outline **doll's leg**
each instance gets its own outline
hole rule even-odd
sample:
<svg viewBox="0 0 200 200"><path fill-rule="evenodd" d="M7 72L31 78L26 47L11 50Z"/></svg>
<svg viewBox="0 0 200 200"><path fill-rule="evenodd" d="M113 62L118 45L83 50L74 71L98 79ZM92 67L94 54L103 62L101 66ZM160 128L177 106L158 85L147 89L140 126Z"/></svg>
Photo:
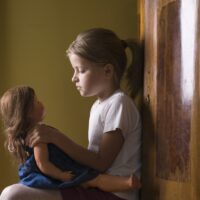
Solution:
<svg viewBox="0 0 200 200"><path fill-rule="evenodd" d="M59 190L50 190L38 189L27 187L23 185L19 184L15 184L5 188L2 192L0 198L0 200L33 200L62 200L61 194Z"/></svg>
<svg viewBox="0 0 200 200"><path fill-rule="evenodd" d="M101 174L94 179L93 179L87 182L86 182L85 186L91 187L95 187L104 191L109 192L117 192L129 190L138 189L141 187L141 184L139 180L136 176L132 175L128 177L129 176L117 176L105 174ZM84 184L83 185L84 187Z"/></svg>

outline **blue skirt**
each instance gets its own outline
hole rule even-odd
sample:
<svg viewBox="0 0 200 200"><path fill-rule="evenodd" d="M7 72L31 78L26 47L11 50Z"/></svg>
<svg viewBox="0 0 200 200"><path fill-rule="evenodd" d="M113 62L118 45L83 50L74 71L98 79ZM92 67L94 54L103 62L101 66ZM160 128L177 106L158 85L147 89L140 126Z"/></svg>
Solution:
<svg viewBox="0 0 200 200"><path fill-rule="evenodd" d="M24 184L24 185L36 188L52 189L61 188L65 188L73 186L76 186L83 182L90 180L98 176L99 172L96 170L81 164L77 163L61 150L59 148L52 144L48 144L49 160L56 166L63 171L71 171L74 175L73 179L65 182L60 181L50 177L42 173L37 166L34 156L33 151L33 149L30 149L31 154L30 155L24 164L19 167L19 171L18 172L20 179L20 183Z"/></svg>

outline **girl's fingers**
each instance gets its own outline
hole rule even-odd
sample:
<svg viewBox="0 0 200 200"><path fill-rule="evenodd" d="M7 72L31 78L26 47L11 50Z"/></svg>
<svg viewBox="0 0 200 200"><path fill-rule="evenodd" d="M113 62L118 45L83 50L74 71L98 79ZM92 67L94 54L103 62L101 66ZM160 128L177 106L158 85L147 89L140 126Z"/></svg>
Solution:
<svg viewBox="0 0 200 200"><path fill-rule="evenodd" d="M39 139L38 135L38 131L39 131L37 126L35 127L29 131L27 136L25 140L26 145L31 146L29 147L33 147L34 146L36 141Z"/></svg>
<svg viewBox="0 0 200 200"><path fill-rule="evenodd" d="M37 137L34 135L30 136L28 139L27 137L26 144L30 147L34 147L36 145Z"/></svg>
<svg viewBox="0 0 200 200"><path fill-rule="evenodd" d="M53 127L49 126L45 124L38 124L38 125L34 127L34 128L30 130L27 136L25 141L28 146L32 147L39 143L51 143L52 141L52 134L53 136L55 132L58 132L58 130Z"/></svg>

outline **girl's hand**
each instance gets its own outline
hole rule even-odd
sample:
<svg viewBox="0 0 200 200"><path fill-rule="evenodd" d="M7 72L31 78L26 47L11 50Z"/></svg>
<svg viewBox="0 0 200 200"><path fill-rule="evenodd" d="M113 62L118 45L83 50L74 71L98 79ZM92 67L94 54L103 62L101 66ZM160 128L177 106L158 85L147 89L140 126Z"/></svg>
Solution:
<svg viewBox="0 0 200 200"><path fill-rule="evenodd" d="M142 185L140 181L137 177L137 175L136 177L133 173L133 175L131 175L129 179L130 187L133 189L140 189Z"/></svg>
<svg viewBox="0 0 200 200"><path fill-rule="evenodd" d="M33 147L39 143L53 143L53 141L56 136L56 135L59 131L56 129L47 125L43 124L39 124L36 126L31 130L29 132L26 138L26 144L31 147Z"/></svg>

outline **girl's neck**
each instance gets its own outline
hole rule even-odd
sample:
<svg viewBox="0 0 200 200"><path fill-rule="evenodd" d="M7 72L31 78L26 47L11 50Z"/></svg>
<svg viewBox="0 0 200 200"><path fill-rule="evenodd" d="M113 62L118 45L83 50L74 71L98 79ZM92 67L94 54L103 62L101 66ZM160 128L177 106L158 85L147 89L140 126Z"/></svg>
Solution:
<svg viewBox="0 0 200 200"><path fill-rule="evenodd" d="M98 96L98 101L101 102L102 102L107 99L111 96L118 90L121 88L118 86L115 87L113 87L108 90L104 91L104 93L102 93L102 94Z"/></svg>

